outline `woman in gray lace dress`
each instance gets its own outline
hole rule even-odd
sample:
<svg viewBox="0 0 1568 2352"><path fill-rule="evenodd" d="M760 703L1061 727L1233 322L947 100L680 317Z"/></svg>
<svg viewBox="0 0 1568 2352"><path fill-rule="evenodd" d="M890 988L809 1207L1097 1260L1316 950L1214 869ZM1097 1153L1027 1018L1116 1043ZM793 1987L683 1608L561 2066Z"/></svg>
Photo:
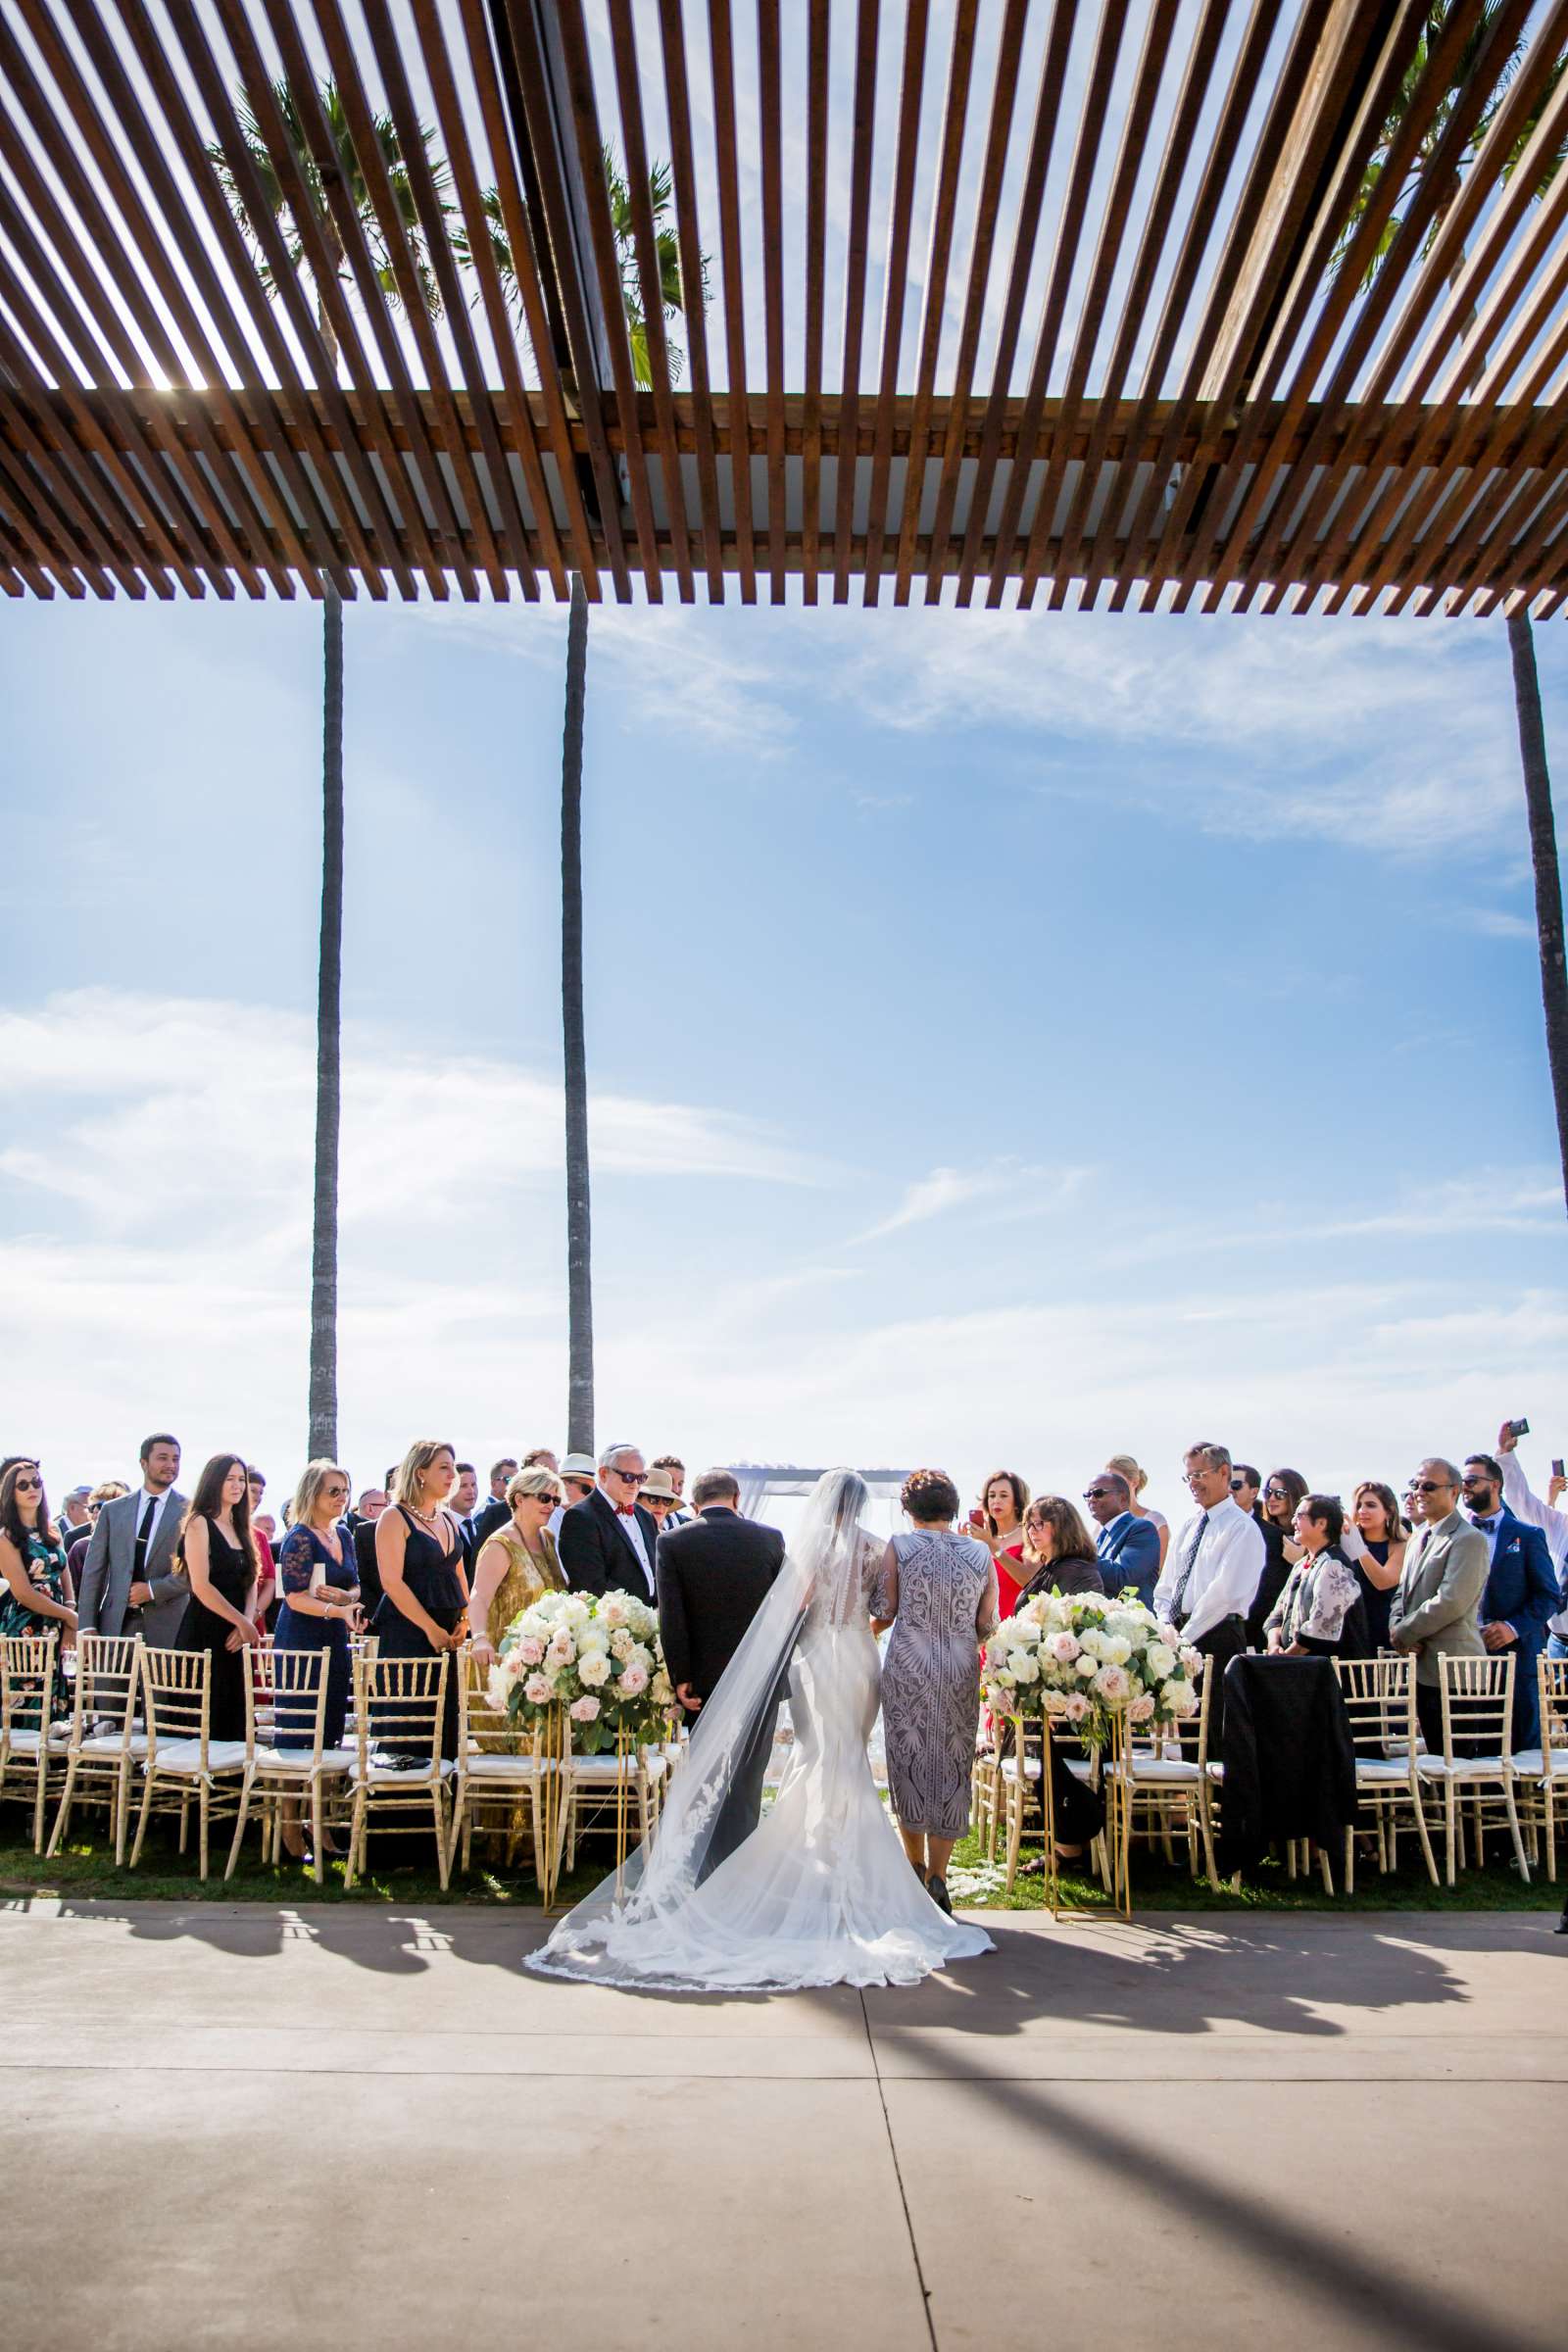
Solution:
<svg viewBox="0 0 1568 2352"><path fill-rule="evenodd" d="M875 1608L876 1630L895 1625L882 1673L882 1705L890 1789L906 1855L940 1908L952 1913L945 1880L953 1846L968 1828L973 1758L978 1718L981 1646L998 1622L998 1584L995 1564L985 1544L952 1529L960 1504L956 1485L944 1472L926 1469L914 1472L903 1488L902 1504L914 1525L911 1532L893 1537L884 1557Z"/></svg>

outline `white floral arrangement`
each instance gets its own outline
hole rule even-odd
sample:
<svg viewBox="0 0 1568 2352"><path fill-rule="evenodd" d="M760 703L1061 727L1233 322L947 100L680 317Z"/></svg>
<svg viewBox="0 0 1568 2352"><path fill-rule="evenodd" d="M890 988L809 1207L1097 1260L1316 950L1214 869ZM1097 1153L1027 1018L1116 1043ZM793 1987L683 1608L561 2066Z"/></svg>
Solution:
<svg viewBox="0 0 1568 2352"><path fill-rule="evenodd" d="M639 1742L659 1736L675 1703L663 1659L655 1611L629 1592L614 1591L598 1596L574 1592L548 1592L523 1610L508 1626L487 1685L490 1703L526 1728L553 1707L564 1706L572 1726L573 1744L590 1755L614 1742L622 1729Z"/></svg>
<svg viewBox="0 0 1568 2352"><path fill-rule="evenodd" d="M1117 1720L1152 1733L1197 1712L1200 1656L1146 1605L1129 1597L1066 1596L1054 1592L1030 1598L987 1639L981 1685L988 1703L997 1714L1052 1718L1074 1730L1091 1748L1107 1745Z"/></svg>

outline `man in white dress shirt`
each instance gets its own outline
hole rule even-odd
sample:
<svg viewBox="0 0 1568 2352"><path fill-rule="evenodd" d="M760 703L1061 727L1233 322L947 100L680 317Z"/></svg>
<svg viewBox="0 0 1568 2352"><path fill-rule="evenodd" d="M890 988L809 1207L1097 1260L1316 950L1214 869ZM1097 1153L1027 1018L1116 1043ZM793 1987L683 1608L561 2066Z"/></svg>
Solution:
<svg viewBox="0 0 1568 2352"><path fill-rule="evenodd" d="M1497 1436L1496 1450L1503 1474L1502 1485L1503 1501L1518 1519L1543 1530L1559 1585L1559 1611L1548 1623L1547 1655L1555 1659L1568 1656L1568 1514L1555 1507L1568 1482L1553 1470L1544 1499L1533 1492L1517 1455L1517 1437L1511 1420L1504 1422Z"/></svg>
<svg viewBox="0 0 1568 2352"><path fill-rule="evenodd" d="M1172 1542L1154 1595L1154 1612L1171 1623L1209 1662L1206 1670L1211 1680L1209 1727L1211 1748L1217 1749L1223 1726L1224 1673L1230 1661L1247 1647L1246 1621L1253 1602L1266 1558L1265 1541L1255 1521L1240 1508L1231 1492L1232 1460L1228 1447L1204 1441L1190 1447L1184 1456L1184 1477L1197 1509Z"/></svg>

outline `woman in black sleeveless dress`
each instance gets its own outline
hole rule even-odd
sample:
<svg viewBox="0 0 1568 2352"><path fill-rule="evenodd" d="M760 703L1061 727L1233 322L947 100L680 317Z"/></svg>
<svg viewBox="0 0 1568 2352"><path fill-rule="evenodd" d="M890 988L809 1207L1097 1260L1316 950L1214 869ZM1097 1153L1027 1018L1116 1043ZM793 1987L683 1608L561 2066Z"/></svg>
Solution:
<svg viewBox="0 0 1568 2352"><path fill-rule="evenodd" d="M465 1639L467 1587L461 1535L444 1502L456 1479L455 1448L443 1442L419 1441L411 1448L396 1476L394 1504L376 1523L375 1553L383 1593L372 1622L381 1657L431 1657L450 1652L442 1741L442 1756L455 1758L458 1751L460 1652ZM396 1726L389 1720L376 1730L396 1747Z"/></svg>
<svg viewBox="0 0 1568 2352"><path fill-rule="evenodd" d="M246 1464L240 1456L214 1456L203 1470L180 1532L177 1555L191 1586L191 1595L172 1646L181 1651L207 1651L211 1658L209 1730L213 1740L243 1740L246 1735L245 1692L248 1649L262 1639L252 1617L259 1566L249 1524L249 1494Z"/></svg>

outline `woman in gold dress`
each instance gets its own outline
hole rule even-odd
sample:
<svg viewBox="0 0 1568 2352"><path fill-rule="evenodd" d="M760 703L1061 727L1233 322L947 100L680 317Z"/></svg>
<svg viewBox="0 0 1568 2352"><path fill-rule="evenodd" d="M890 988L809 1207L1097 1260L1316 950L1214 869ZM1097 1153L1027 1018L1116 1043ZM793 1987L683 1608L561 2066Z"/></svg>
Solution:
<svg viewBox="0 0 1568 2352"><path fill-rule="evenodd" d="M512 1518L489 1537L480 1549L474 1567L467 1611L474 1656L481 1661L496 1656L504 1632L515 1616L547 1592L567 1589L548 1521L564 1497L556 1474L540 1465L515 1473L506 1491Z"/></svg>

